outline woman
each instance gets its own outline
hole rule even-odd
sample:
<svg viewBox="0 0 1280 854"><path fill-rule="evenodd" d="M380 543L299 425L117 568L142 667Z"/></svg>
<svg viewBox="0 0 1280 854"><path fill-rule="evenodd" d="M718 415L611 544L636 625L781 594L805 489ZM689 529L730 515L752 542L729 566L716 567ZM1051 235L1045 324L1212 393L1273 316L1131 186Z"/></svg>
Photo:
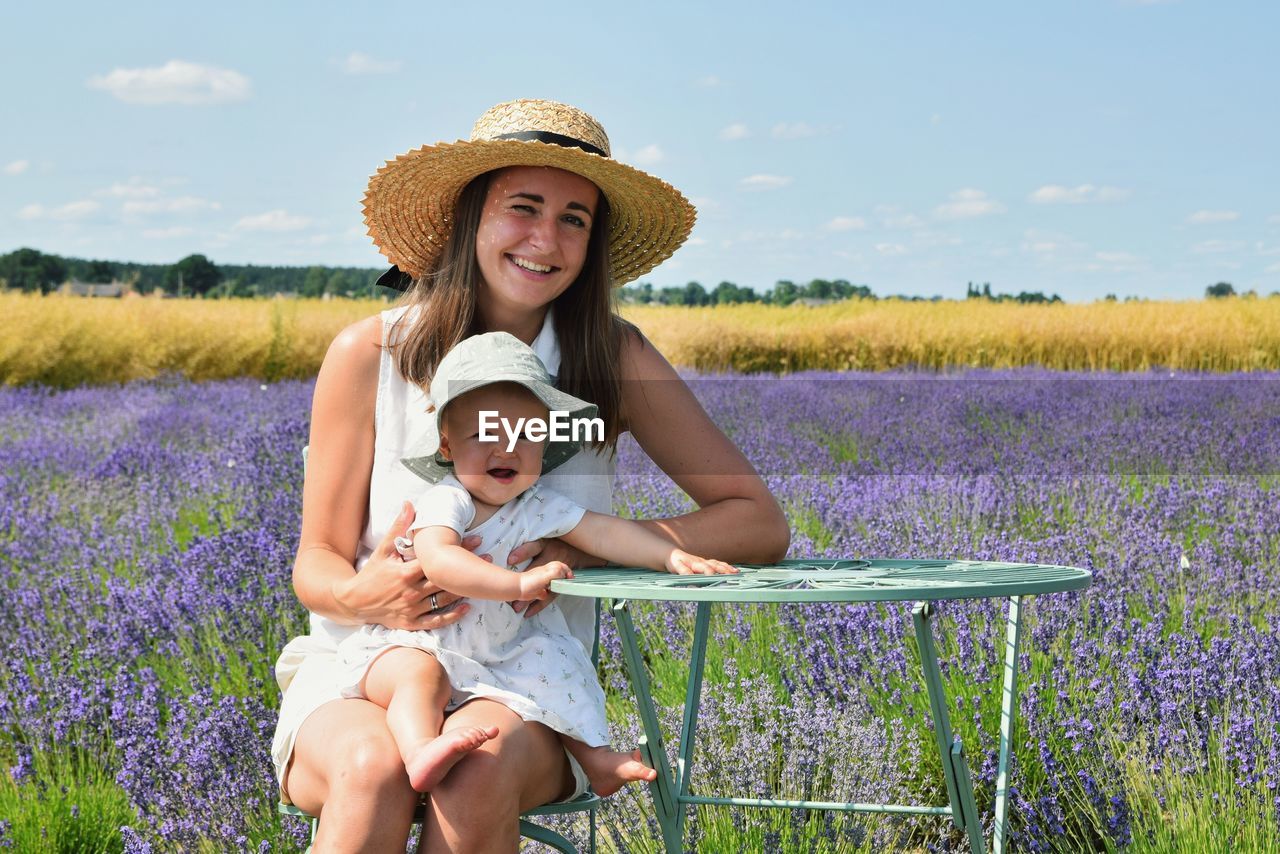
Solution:
<svg viewBox="0 0 1280 854"><path fill-rule="evenodd" d="M403 850L416 798L380 708L363 700L341 699L330 688L336 643L365 623L408 629L440 628L458 620L468 606L429 582L430 568L398 558L392 543L411 521L403 502L420 484L401 463L428 420L424 387L445 351L477 331L505 331L532 345L562 389L597 405L606 425L606 447L580 455L545 480L590 510L610 512L614 442L624 429L701 508L691 514L646 523L685 549L738 563L781 559L790 539L784 516L749 463L715 426L671 367L638 332L612 314L611 288L644 274L675 251L692 229L694 210L678 191L653 177L611 159L605 131L587 113L550 101L518 101L494 107L478 120L470 140L424 147L389 162L372 178L365 199L366 221L375 244L395 264L384 282L409 285L408 306L354 324L338 336L326 356L315 387L301 539L293 576L297 596L311 612L312 634L289 643L276 666L284 696L273 752L284 796L321 819L314 850ZM497 727L499 734L459 762L430 796L422 850L514 851L518 846L518 814L535 806L572 797L581 790L581 778L552 731L486 699L466 703L448 718L444 728ZM510 558L591 566L602 562L556 541L527 544ZM572 631L590 648L594 626L591 602L560 600Z"/></svg>

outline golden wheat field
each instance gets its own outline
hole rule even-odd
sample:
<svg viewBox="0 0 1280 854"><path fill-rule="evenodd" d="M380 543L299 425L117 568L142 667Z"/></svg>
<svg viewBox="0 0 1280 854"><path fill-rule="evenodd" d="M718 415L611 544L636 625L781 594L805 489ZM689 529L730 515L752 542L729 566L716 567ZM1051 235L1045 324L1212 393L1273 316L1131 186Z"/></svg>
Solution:
<svg viewBox="0 0 1280 854"><path fill-rule="evenodd" d="M1280 297L1199 301L1026 305L978 300L930 302L855 300L818 307L745 305L710 308L627 306L623 310L674 364L710 371L880 370L911 366L924 368L1044 366L1051 369L1125 371L1162 367L1199 371L1280 370ZM36 383L60 387L92 383L113 383L177 372L197 380L247 376L273 380L314 375L330 340L344 325L387 307L379 301L91 299L0 293L0 378L8 385Z"/></svg>

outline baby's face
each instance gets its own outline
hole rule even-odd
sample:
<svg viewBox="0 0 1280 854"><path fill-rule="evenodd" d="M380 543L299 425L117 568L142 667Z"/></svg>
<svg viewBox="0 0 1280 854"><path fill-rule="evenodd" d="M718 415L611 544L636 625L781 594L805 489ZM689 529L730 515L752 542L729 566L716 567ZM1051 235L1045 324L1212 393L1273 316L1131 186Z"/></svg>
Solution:
<svg viewBox="0 0 1280 854"><path fill-rule="evenodd" d="M522 434L511 451L506 450L510 440L503 426L489 429L489 434L497 436L497 441L480 441L480 412L498 412L497 420L489 416L490 425L503 418L513 429L520 419L548 419L548 410L534 395L518 385L504 383L487 386L459 397L449 403L442 420L441 451L453 464L455 476L475 499L489 505L498 506L512 499L533 485L541 474L544 448L542 442L532 441Z"/></svg>

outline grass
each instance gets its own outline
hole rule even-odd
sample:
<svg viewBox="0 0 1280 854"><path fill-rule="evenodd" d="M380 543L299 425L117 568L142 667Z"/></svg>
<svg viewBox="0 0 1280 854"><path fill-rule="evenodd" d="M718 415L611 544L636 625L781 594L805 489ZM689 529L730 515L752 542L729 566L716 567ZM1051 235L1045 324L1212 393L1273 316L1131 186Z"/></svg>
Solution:
<svg viewBox="0 0 1280 854"><path fill-rule="evenodd" d="M33 775L36 780L51 781L46 786L16 785L7 773L0 776L0 825L8 824L7 833L0 836L15 851L60 854L91 854L120 851L124 845L120 827L136 822L136 817L126 794L112 779L110 758L104 755L92 756L75 748L38 753L33 758Z"/></svg>

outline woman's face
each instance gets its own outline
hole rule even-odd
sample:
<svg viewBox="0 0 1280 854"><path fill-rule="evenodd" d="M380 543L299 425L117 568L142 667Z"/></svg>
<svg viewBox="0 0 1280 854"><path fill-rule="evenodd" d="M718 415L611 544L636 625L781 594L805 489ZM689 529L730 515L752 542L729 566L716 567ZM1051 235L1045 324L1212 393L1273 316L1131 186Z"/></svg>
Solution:
<svg viewBox="0 0 1280 854"><path fill-rule="evenodd" d="M476 237L477 262L482 275L479 296L482 312L527 313L545 307L575 281L584 264L599 192L593 182L573 173L551 167L511 167L497 172L491 180Z"/></svg>

